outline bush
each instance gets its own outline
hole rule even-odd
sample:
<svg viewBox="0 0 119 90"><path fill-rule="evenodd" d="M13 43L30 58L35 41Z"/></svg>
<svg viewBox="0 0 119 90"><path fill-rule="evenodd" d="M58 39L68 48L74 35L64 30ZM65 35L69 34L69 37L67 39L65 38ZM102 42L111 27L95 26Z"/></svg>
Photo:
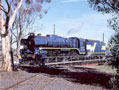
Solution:
<svg viewBox="0 0 119 90"><path fill-rule="evenodd" d="M119 66L119 33L118 33L111 37L110 41L109 39L109 44L108 44L110 48L110 51L114 59L111 61L115 62L113 66L115 66L117 69Z"/></svg>
<svg viewBox="0 0 119 90"><path fill-rule="evenodd" d="M113 65L116 69L117 67L117 75L116 75L112 84L113 84L113 88L117 88L115 89L119 88L119 33L115 34L114 37L113 35L109 41L109 43L110 51L113 57L112 62L112 67Z"/></svg>

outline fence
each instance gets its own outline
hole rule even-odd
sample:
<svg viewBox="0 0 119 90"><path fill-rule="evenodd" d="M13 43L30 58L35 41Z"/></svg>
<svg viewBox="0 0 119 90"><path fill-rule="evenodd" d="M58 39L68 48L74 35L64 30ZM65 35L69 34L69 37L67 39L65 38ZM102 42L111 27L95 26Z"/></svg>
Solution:
<svg viewBox="0 0 119 90"><path fill-rule="evenodd" d="M67 64L80 63L86 63L95 62L95 63L99 62L106 61L105 58L98 58L90 59L92 58L87 58L85 57L87 56L83 57L79 55L75 55L77 56L60 56L52 57L54 56L50 57L45 57L45 65L54 65L63 64Z"/></svg>

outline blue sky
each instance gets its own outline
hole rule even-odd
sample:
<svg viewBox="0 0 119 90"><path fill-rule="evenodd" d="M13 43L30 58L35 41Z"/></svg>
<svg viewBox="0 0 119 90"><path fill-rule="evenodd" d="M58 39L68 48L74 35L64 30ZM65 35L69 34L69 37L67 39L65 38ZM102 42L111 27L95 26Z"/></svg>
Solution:
<svg viewBox="0 0 119 90"><path fill-rule="evenodd" d="M45 4L44 6L48 8L49 8L48 13L41 19L36 21L37 23L35 24L36 28L38 27L39 29L35 32L37 33L41 33L42 35L53 34L53 24L57 25L56 26L56 34L65 37L76 37L87 38L97 40L102 40L102 34L104 31L105 35L105 40L106 44L107 42L110 37L114 32L114 31L109 29L107 26L108 25L107 20L108 19L112 16L108 15L103 15L100 13L99 13L91 8L89 6L88 2L85 0L51 0L53 1L49 4Z"/></svg>

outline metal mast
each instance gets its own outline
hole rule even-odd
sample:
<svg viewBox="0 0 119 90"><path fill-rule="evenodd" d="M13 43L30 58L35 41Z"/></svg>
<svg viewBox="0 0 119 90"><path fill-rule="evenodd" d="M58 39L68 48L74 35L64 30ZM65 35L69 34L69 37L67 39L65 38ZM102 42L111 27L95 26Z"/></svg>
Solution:
<svg viewBox="0 0 119 90"><path fill-rule="evenodd" d="M55 23L54 25L54 36L55 34Z"/></svg>
<svg viewBox="0 0 119 90"><path fill-rule="evenodd" d="M103 41L104 43L104 32L102 37Z"/></svg>

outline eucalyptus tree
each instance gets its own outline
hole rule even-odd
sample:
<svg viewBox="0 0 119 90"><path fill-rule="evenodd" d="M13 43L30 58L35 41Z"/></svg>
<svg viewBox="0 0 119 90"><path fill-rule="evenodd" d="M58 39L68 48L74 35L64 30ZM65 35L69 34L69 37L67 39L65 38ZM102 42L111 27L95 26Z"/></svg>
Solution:
<svg viewBox="0 0 119 90"><path fill-rule="evenodd" d="M3 59L5 63L4 66L4 70L11 71L12 69L13 54L12 53L12 34L11 29L13 26L16 16L20 9L22 9L22 7L27 8L26 4L29 4L30 9L34 8L34 5L32 5L36 2L38 4L42 4L44 2L51 2L51 0L1 0L0 3L0 14L1 12L0 21L0 30L2 42L2 53ZM32 13L34 12L29 12Z"/></svg>
<svg viewBox="0 0 119 90"><path fill-rule="evenodd" d="M111 49L112 54L115 58L119 57L118 54L117 56L119 47L118 45L119 39L119 35L118 37L119 33L119 0L88 0L89 3L91 7L95 10L97 10L97 11L102 13L103 14L108 14L112 15L112 18L108 20L109 25L108 25L111 29L115 31L115 35L111 37L111 39L109 41L110 51ZM117 55L116 53L117 52Z"/></svg>
<svg viewBox="0 0 119 90"><path fill-rule="evenodd" d="M21 52L19 52L20 50L20 46L21 38L23 38L28 35L29 32L32 32L39 31L40 27L41 26L35 26L34 28L34 24L36 23L39 23L40 22L40 18L41 20L45 15L46 14L47 14L49 7L45 7L44 9L43 5L47 3L48 4L47 2L52 2L50 1L43 2L43 0L41 2L41 0L39 1L37 0L33 2L33 0L30 2L28 3L24 3L24 6L21 6L21 7L18 12L15 18L15 20L11 29L12 37L13 35L12 39L12 43L15 43L17 47L16 49L17 55ZM31 8L31 2L32 2L32 6ZM16 8L15 5L14 8Z"/></svg>
<svg viewBox="0 0 119 90"><path fill-rule="evenodd" d="M114 60L113 59L114 63L113 65L117 68L119 68L119 33L117 33L111 37L108 43L108 44L110 48L111 53L115 59Z"/></svg>
<svg viewBox="0 0 119 90"><path fill-rule="evenodd" d="M99 12L101 12L103 14L108 14L112 15L112 18L108 20L109 26L111 29L115 31L115 33L110 39L108 43L110 48L111 53L114 58L113 60L112 58L113 64L113 66L117 68L117 71L118 75L116 76L115 77L113 83L112 81L112 85L114 89L114 90L118 90L119 89L119 0L88 0L89 3L91 7Z"/></svg>
<svg viewBox="0 0 119 90"><path fill-rule="evenodd" d="M97 10L97 11L102 13L103 14L108 14L112 15L112 18L108 20L109 24L109 28L110 26L116 33L119 32L119 0L88 0L90 6L95 10Z"/></svg>

